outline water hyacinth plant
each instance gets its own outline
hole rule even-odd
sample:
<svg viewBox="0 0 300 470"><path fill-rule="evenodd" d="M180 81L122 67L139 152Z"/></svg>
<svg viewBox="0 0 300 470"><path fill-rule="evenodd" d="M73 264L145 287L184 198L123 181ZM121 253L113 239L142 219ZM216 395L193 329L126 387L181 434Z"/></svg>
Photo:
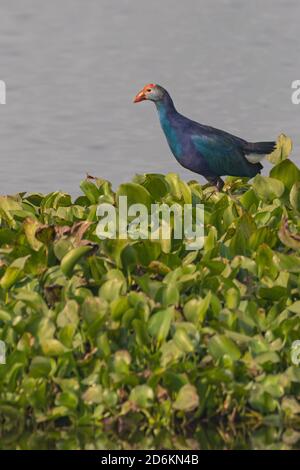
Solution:
<svg viewBox="0 0 300 470"><path fill-rule="evenodd" d="M217 192L210 186L193 181L186 183L175 174L161 175L155 174L137 175L131 183L122 184L115 193L107 181L89 177L81 183L82 194L73 201L67 193L55 192L46 195L25 193L0 197L0 340L6 345L6 362L0 365L0 448L97 448L101 449L158 448L244 448L250 438L252 447L292 448L298 445L300 428L300 370L293 344L300 339L300 171L289 158L289 140L282 137L281 146L272 157L275 164L268 177L258 175L251 182L238 178L228 178L223 192ZM96 234L98 204L102 202L115 204L119 195L126 195L130 203L205 204L205 244L200 250L187 252L183 240L99 240Z"/></svg>

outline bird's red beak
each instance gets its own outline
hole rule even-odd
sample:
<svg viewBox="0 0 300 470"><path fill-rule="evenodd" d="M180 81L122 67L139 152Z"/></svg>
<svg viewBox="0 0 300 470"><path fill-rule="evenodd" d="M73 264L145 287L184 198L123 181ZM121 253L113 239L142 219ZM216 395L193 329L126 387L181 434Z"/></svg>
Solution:
<svg viewBox="0 0 300 470"><path fill-rule="evenodd" d="M135 97L133 102L136 103L140 102L144 100L146 100L146 98L144 90L141 90Z"/></svg>

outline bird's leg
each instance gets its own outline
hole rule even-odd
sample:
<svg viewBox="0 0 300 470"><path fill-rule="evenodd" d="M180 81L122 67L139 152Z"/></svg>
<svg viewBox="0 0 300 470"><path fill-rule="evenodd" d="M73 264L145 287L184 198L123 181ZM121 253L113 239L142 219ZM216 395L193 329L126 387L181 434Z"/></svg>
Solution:
<svg viewBox="0 0 300 470"><path fill-rule="evenodd" d="M216 187L218 191L222 191L223 187L224 187L224 183L222 179L221 178L217 176L218 177L206 177L210 184Z"/></svg>
<svg viewBox="0 0 300 470"><path fill-rule="evenodd" d="M224 181L219 177L218 176L217 187L219 191L222 191L224 186Z"/></svg>

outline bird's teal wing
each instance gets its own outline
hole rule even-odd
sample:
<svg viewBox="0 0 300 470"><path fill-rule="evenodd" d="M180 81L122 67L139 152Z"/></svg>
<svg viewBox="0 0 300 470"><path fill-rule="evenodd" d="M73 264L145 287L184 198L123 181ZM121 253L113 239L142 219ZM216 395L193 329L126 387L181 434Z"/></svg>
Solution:
<svg viewBox="0 0 300 470"><path fill-rule="evenodd" d="M228 136L219 135L213 134L215 135L192 135L192 140L196 149L205 160L212 173L218 176L226 175L239 176L245 176L252 177L258 172L258 168L254 165L249 163L244 156L243 149L240 141L239 144Z"/></svg>

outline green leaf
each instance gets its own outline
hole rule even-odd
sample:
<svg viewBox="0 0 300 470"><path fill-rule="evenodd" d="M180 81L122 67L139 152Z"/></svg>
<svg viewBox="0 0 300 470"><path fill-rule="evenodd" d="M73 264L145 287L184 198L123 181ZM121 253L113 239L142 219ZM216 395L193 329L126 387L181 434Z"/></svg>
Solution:
<svg viewBox="0 0 300 470"><path fill-rule="evenodd" d="M199 343L200 337L199 333L196 327L191 323L186 323L182 322L177 325L175 334L173 339L176 345L179 349L185 353L189 353L193 352Z"/></svg>
<svg viewBox="0 0 300 470"><path fill-rule="evenodd" d="M148 408L151 406L154 399L154 393L152 388L146 385L138 385L131 390L129 397L130 402L131 402L138 407L143 409L144 408Z"/></svg>
<svg viewBox="0 0 300 470"><path fill-rule="evenodd" d="M87 180L83 180L80 184L80 187L83 192L90 202L92 204L97 204L97 203L99 199L100 193L96 185L91 182Z"/></svg>
<svg viewBox="0 0 300 470"><path fill-rule="evenodd" d="M173 363L178 362L178 361L184 354L184 352L179 348L175 342L175 341L171 340L171 341L166 342L162 345L160 349L161 355L161 363L162 367L166 368L167 367Z"/></svg>
<svg viewBox="0 0 300 470"><path fill-rule="evenodd" d="M1 287L5 290L7 290L15 284L22 276L22 270L16 267L11 266L6 269L6 270L4 274L1 279L0 283Z"/></svg>
<svg viewBox="0 0 300 470"><path fill-rule="evenodd" d="M61 342L55 339L45 339L41 340L41 345L43 352L46 356L60 356L66 353L68 350Z"/></svg>
<svg viewBox="0 0 300 470"><path fill-rule="evenodd" d="M287 307L288 310L294 313L299 314L300 314L300 300L297 301Z"/></svg>
<svg viewBox="0 0 300 470"><path fill-rule="evenodd" d="M66 255L73 249L73 245L70 239L66 239L62 238L55 242L54 243L53 248L55 256L61 261L65 255Z"/></svg>
<svg viewBox="0 0 300 470"><path fill-rule="evenodd" d="M240 299L240 293L238 289L234 288L230 288L226 291L225 295L226 303L227 308L232 309L237 309L239 305Z"/></svg>
<svg viewBox="0 0 300 470"><path fill-rule="evenodd" d="M285 294L286 296L286 288L285 288L281 286L274 286L269 288L267 287L260 287L258 292L260 297L273 301L275 301L281 299Z"/></svg>
<svg viewBox="0 0 300 470"><path fill-rule="evenodd" d="M252 207L255 207L255 209L258 205L259 201L255 193L252 188L247 191L240 197L240 201L244 208L248 210Z"/></svg>
<svg viewBox="0 0 300 470"><path fill-rule="evenodd" d="M104 283L101 287L99 293L100 297L105 300L110 302L116 300L120 295L124 293L125 284L123 280L117 279L110 279Z"/></svg>
<svg viewBox="0 0 300 470"><path fill-rule="evenodd" d="M120 185L117 191L116 196L117 204L119 201L119 196L127 196L127 205L128 207L134 204L142 204L146 206L148 210L150 209L152 200L149 192L144 187L139 184L133 183L126 183Z"/></svg>
<svg viewBox="0 0 300 470"><path fill-rule="evenodd" d="M24 288L19 290L16 296L16 299L23 302L24 303L33 310L38 313L42 313L47 314L48 312L48 308L46 303L42 297L38 292L30 291L29 291Z"/></svg>
<svg viewBox="0 0 300 470"><path fill-rule="evenodd" d="M95 404L99 404L102 402L103 396L103 390L101 385L94 384L88 388L83 394L82 397L83 401L89 405Z"/></svg>
<svg viewBox="0 0 300 470"><path fill-rule="evenodd" d="M163 285L160 292L159 291L158 296L161 300L162 306L167 307L171 305L178 305L178 304L180 300L180 296L178 288L175 282L173 283L171 282L166 285Z"/></svg>
<svg viewBox="0 0 300 470"><path fill-rule="evenodd" d="M22 209L22 205L16 200L13 197L9 196L0 196L0 220L4 219L10 227L15 228L16 226L16 222L14 219L14 211L21 211Z"/></svg>
<svg viewBox="0 0 300 470"><path fill-rule="evenodd" d="M283 183L289 192L290 191L295 182L299 182L300 177L300 173L299 170L293 162L289 160L285 160L271 169L270 176L273 178L275 178Z"/></svg>
<svg viewBox="0 0 300 470"><path fill-rule="evenodd" d="M288 396L283 397L283 398L281 406L286 415L290 416L290 417L296 414L300 414L300 403L292 396L288 397Z"/></svg>
<svg viewBox="0 0 300 470"><path fill-rule="evenodd" d="M53 370L55 363L53 360L47 357L40 356L36 356L32 359L29 371L29 375L34 378L47 377L50 375L51 370Z"/></svg>
<svg viewBox="0 0 300 470"><path fill-rule="evenodd" d="M159 202L162 198L168 194L169 190L169 185L167 181L164 176L165 175L155 174L148 174L144 176L144 181L141 183L147 190L151 195L154 200Z"/></svg>
<svg viewBox="0 0 300 470"><path fill-rule="evenodd" d="M69 409L74 410L77 408L78 404L78 398L76 394L70 391L66 391L68 392L63 392L58 395L55 401L55 405L65 407Z"/></svg>
<svg viewBox="0 0 300 470"><path fill-rule="evenodd" d="M142 347L147 347L150 341L150 339L144 322L138 319L135 319L132 321L132 325L134 329L136 336L136 340L138 344Z"/></svg>
<svg viewBox="0 0 300 470"><path fill-rule="evenodd" d="M257 196L261 199L265 201L272 201L276 198L280 198L284 192L284 184L277 179L269 177L265 177L258 174L255 177L253 181L253 188Z"/></svg>
<svg viewBox="0 0 300 470"><path fill-rule="evenodd" d="M274 256L273 258L274 262L280 271L281 270L285 270L292 273L300 273L300 257L298 257L294 255L287 255L277 252Z"/></svg>
<svg viewBox="0 0 300 470"><path fill-rule="evenodd" d="M292 141L289 137L284 134L280 134L277 140L277 142L276 149L270 154L267 157L270 162L274 164L277 164L288 158L292 150L293 144L292 146Z"/></svg>
<svg viewBox="0 0 300 470"><path fill-rule="evenodd" d="M269 362L273 364L279 363L280 362L280 358L277 353L273 351L269 351L256 356L255 361L257 364L261 364L261 365Z"/></svg>
<svg viewBox="0 0 300 470"><path fill-rule="evenodd" d="M40 241L39 242L35 235L37 229L40 225L38 221L32 218L27 217L24 222L23 225L25 234L27 238L28 242L33 250L38 251L39 249L42 245Z"/></svg>
<svg viewBox="0 0 300 470"><path fill-rule="evenodd" d="M99 328L99 327L105 320L107 313L108 309L108 305L106 300L98 297L88 296L84 301L81 307L81 314L82 318L86 321L88 325L95 325L95 328Z"/></svg>
<svg viewBox="0 0 300 470"><path fill-rule="evenodd" d="M0 320L6 323L6 322L10 322L11 320L11 316L10 312L3 310L5 309L0 309Z"/></svg>
<svg viewBox="0 0 300 470"><path fill-rule="evenodd" d="M24 273L23 271L29 256L25 256L16 259L7 267L4 274L1 279L0 284L1 287L5 290L7 290L15 284L23 277Z"/></svg>
<svg viewBox="0 0 300 470"><path fill-rule="evenodd" d="M278 235L282 243L288 247L293 249L296 250L300 249L300 236L298 233L292 232L289 228L288 224L288 220L287 218L283 218L280 229L278 233Z"/></svg>
<svg viewBox="0 0 300 470"><path fill-rule="evenodd" d="M224 335L215 334L210 340L208 344L208 349L211 355L217 360L222 358L226 353L231 359L236 360L240 359L241 353L239 349L233 341Z"/></svg>
<svg viewBox="0 0 300 470"><path fill-rule="evenodd" d="M193 385L189 384L186 384L180 389L176 399L174 403L173 404L173 408L177 410L188 412L189 412L199 407L199 397L196 389Z"/></svg>
<svg viewBox="0 0 300 470"><path fill-rule="evenodd" d="M70 276L75 266L84 255L91 251L93 247L89 245L84 245L86 246L82 246L75 248L74 248L70 251L62 258L61 263L61 269L63 273L67 276Z"/></svg>
<svg viewBox="0 0 300 470"><path fill-rule="evenodd" d="M79 320L78 311L78 305L76 301L72 300L68 300L63 309L58 315L57 318L57 325L61 328L62 328L70 324L74 326L75 327L75 329L78 324Z"/></svg>
<svg viewBox="0 0 300 470"><path fill-rule="evenodd" d="M194 323L197 324L197 323L202 324L205 318L205 316L211 301L211 292L209 291L205 297L206 298L200 299L192 299L187 302L184 306L183 310L185 318L189 321Z"/></svg>
<svg viewBox="0 0 300 470"><path fill-rule="evenodd" d="M255 409L263 413L273 413L276 409L278 406L278 401L275 399L261 387L258 385L254 385L253 389L250 395L249 401L251 406Z"/></svg>
<svg viewBox="0 0 300 470"><path fill-rule="evenodd" d="M113 319L113 320L117 321L121 319L123 315L129 308L128 298L124 296L123 297L119 297L112 301L110 305L111 314Z"/></svg>
<svg viewBox="0 0 300 470"><path fill-rule="evenodd" d="M293 184L293 185L290 192L290 201L291 205L296 211L300 212L300 181L298 181Z"/></svg>
<svg viewBox="0 0 300 470"><path fill-rule="evenodd" d="M159 343L163 342L167 337L169 333L170 328L172 319L174 314L174 311L172 307L159 311L152 315L148 323L148 330L151 336L156 338Z"/></svg>
<svg viewBox="0 0 300 470"><path fill-rule="evenodd" d="M165 178L169 186L170 190L170 194L176 198L174 199L176 199L180 200L182 197L182 189L180 183L180 179L178 175L174 173L168 173Z"/></svg>

